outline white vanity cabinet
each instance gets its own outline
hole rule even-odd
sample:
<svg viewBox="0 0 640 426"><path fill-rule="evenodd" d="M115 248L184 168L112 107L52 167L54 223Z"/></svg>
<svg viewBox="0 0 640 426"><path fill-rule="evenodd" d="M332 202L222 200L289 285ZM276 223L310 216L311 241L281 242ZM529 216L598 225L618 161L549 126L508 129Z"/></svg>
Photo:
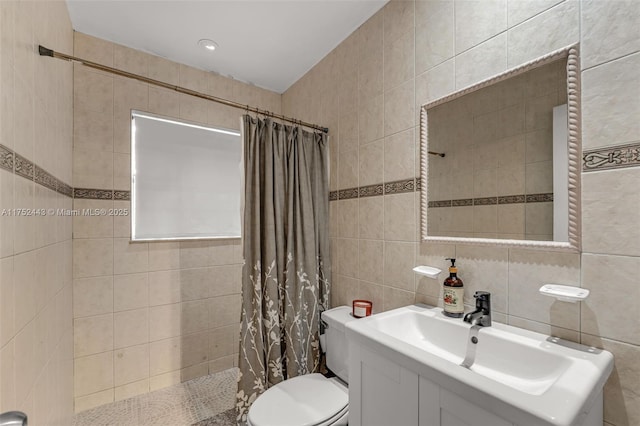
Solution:
<svg viewBox="0 0 640 426"><path fill-rule="evenodd" d="M466 400L431 381L377 354L361 345L350 344L349 426L510 426L514 424Z"/></svg>

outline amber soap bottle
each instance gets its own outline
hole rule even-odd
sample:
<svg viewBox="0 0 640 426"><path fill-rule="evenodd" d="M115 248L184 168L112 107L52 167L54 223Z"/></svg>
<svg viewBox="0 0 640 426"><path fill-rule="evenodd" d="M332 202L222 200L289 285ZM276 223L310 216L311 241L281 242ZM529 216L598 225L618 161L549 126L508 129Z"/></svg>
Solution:
<svg viewBox="0 0 640 426"><path fill-rule="evenodd" d="M445 279L444 284L443 298L444 310L444 314L447 316L457 318L462 317L464 313L464 305L463 301L464 293L463 281L457 277L457 268L455 265L456 258L446 258L451 261L451 265L449 268L449 277Z"/></svg>

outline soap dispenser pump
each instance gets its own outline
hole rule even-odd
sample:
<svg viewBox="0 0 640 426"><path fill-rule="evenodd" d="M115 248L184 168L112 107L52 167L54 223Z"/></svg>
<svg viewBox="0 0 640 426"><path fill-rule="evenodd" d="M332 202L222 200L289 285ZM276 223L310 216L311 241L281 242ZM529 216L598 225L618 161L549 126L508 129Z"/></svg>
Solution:
<svg viewBox="0 0 640 426"><path fill-rule="evenodd" d="M455 265L456 258L448 258L445 260L451 260L451 265L449 268L449 277L445 279L444 284L443 297L444 315L456 318L462 317L464 313L464 305L463 301L464 293L463 281L457 277L457 268Z"/></svg>

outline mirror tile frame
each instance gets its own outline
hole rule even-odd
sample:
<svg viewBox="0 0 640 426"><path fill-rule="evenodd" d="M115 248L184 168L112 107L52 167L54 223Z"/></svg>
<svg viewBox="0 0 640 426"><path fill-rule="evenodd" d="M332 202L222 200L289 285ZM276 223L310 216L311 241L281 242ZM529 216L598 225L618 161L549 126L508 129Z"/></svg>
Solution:
<svg viewBox="0 0 640 426"><path fill-rule="evenodd" d="M573 44L506 71L446 96L422 105L420 111L420 179L421 183L420 198L420 227L421 241L442 243L509 246L525 248L534 248L558 251L581 252L581 220L580 209L581 169L580 165L581 155L581 119L580 98L581 94L579 44ZM500 239L436 236L429 236L427 231L428 185L428 109L440 105L525 72L560 59L566 59L567 75L568 135L568 242Z"/></svg>

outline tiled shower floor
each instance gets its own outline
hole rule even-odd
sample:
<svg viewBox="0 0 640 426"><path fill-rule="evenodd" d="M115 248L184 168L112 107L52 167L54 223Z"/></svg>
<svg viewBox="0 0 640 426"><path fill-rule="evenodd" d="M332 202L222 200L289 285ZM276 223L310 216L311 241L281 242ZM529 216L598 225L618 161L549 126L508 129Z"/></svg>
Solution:
<svg viewBox="0 0 640 426"><path fill-rule="evenodd" d="M77 414L74 419L74 426L188 426L210 418L234 407L238 369L233 368L215 374L195 379L163 389L91 409Z"/></svg>

